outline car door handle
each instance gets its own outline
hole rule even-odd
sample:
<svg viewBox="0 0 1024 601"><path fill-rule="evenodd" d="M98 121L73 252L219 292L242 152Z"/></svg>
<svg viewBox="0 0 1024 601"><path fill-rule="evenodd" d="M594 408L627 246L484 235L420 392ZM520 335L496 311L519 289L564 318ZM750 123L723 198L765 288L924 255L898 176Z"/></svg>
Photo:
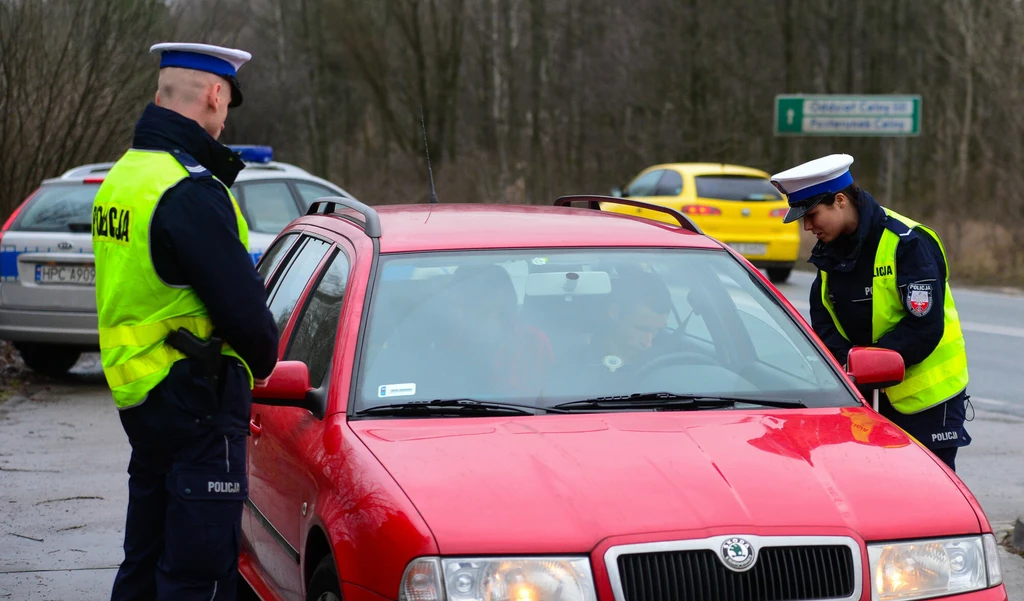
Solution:
<svg viewBox="0 0 1024 601"><path fill-rule="evenodd" d="M250 420L250 432L253 437L259 437L262 431L262 427L260 421L260 415L256 413L256 416Z"/></svg>

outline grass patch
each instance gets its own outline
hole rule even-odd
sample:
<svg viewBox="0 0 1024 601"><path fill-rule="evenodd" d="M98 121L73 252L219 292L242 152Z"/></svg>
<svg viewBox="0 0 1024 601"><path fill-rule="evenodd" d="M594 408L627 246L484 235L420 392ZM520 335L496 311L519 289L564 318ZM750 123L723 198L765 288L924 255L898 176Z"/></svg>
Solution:
<svg viewBox="0 0 1024 601"><path fill-rule="evenodd" d="M9 341L0 341L0 403L4 402L13 396L22 392L32 381L32 372L26 367L17 351Z"/></svg>
<svg viewBox="0 0 1024 601"><path fill-rule="evenodd" d="M998 543L1009 552L1024 558L1024 549L1017 549L1013 543L1013 533L1012 530L1004 534L1004 535Z"/></svg>

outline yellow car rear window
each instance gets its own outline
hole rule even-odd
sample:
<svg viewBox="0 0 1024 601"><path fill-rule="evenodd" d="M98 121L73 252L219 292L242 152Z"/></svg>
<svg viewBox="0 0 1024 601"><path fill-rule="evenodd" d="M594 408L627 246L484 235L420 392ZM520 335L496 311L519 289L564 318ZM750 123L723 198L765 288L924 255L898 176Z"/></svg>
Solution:
<svg viewBox="0 0 1024 601"><path fill-rule="evenodd" d="M695 177L696 193L699 198L739 201L777 201L783 199L778 191L765 178L736 175L708 175Z"/></svg>

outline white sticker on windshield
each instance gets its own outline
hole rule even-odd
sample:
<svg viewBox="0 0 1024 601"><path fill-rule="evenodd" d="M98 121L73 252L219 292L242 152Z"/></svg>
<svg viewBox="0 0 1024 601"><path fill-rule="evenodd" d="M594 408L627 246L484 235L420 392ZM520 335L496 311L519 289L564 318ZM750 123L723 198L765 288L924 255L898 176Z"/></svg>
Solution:
<svg viewBox="0 0 1024 601"><path fill-rule="evenodd" d="M381 385L378 390L378 395L380 398L401 396L407 396L414 395L416 391L416 383L403 383L401 384L397 384Z"/></svg>

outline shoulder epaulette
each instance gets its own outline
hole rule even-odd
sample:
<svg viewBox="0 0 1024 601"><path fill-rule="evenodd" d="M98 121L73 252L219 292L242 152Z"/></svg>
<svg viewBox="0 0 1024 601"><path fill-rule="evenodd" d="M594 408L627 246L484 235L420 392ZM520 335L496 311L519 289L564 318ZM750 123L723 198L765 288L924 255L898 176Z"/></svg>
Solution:
<svg viewBox="0 0 1024 601"><path fill-rule="evenodd" d="M178 149L174 149L172 152L173 155L186 170L189 174L191 179L195 179L205 177L211 177L212 173L190 155Z"/></svg>
<svg viewBox="0 0 1024 601"><path fill-rule="evenodd" d="M901 237L907 237L913 230L908 225L887 215L884 224L887 229Z"/></svg>

